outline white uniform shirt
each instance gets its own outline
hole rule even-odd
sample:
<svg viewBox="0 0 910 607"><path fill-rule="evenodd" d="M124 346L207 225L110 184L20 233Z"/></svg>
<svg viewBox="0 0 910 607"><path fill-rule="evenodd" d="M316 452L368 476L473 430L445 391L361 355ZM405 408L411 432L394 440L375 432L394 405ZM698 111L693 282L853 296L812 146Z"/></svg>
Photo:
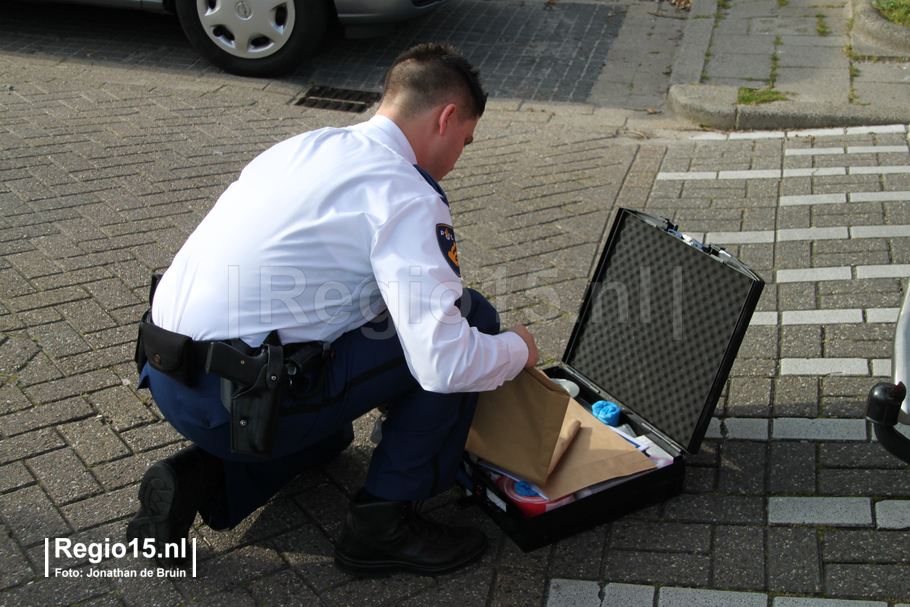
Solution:
<svg viewBox="0 0 910 607"><path fill-rule="evenodd" d="M276 328L283 343L329 341L374 319L388 307L412 373L424 389L436 392L489 391L517 375L527 360L528 348L517 334L486 335L469 326L453 303L463 293L460 279L446 260L437 229L452 223L448 206L413 166L417 158L402 131L388 118L380 116L349 128L327 128L302 134L277 144L254 159L226 191L180 249L156 290L152 320L160 327L201 340L242 339L254 347Z"/></svg>

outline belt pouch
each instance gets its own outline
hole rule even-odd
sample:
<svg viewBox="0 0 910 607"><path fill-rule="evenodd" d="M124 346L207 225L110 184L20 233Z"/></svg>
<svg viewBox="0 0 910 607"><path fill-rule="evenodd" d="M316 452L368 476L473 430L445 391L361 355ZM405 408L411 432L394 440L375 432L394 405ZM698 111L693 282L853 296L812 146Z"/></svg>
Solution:
<svg viewBox="0 0 910 607"><path fill-rule="evenodd" d="M144 319L140 324L139 333L139 343L149 365L156 370L190 388L194 388L194 370L192 346L193 342L191 338L180 334L165 330Z"/></svg>
<svg viewBox="0 0 910 607"><path fill-rule="evenodd" d="M285 379L282 351L281 346L265 345L269 359L261 368L254 384L248 387L235 382L231 382L233 389L230 411L231 419L231 451L234 453L264 458L270 457L273 450ZM231 381L223 378L222 383Z"/></svg>

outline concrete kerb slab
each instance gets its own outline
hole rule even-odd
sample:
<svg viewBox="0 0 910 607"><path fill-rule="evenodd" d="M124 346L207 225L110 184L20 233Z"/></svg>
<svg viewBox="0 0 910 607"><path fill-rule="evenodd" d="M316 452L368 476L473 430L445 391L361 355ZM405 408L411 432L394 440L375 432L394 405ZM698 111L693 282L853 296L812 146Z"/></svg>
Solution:
<svg viewBox="0 0 910 607"><path fill-rule="evenodd" d="M871 5L871 0L852 0L853 18L853 32L867 41L901 53L910 53L910 28L903 27L890 22L883 18Z"/></svg>
<svg viewBox="0 0 910 607"><path fill-rule="evenodd" d="M706 17L717 12L717 0L694 0L673 67L667 106L677 119L690 121L699 125L721 130L790 129L910 123L910 106L871 106L855 104L781 101L753 106L736 106L738 88L733 86L699 84L705 64L705 55L711 40L713 20ZM910 52L910 30L887 22L871 6L871 0L852 0L854 15L854 31L878 44L903 52ZM831 52L841 52L836 48L832 47Z"/></svg>
<svg viewBox="0 0 910 607"><path fill-rule="evenodd" d="M884 125L910 122L910 107L878 107L843 104L832 104L786 101L751 106L736 105L737 87L693 84L675 84L669 90L668 105L677 118L721 130L770 130L816 128L843 126Z"/></svg>
<svg viewBox="0 0 910 607"><path fill-rule="evenodd" d="M698 124L722 130L736 130L736 102L738 90L734 87L728 86L717 86L694 84L673 84L670 89L668 97L668 105L671 111L677 118L691 121Z"/></svg>
<svg viewBox="0 0 910 607"><path fill-rule="evenodd" d="M670 85L699 83L704 67L706 55L711 41L717 9L717 0L693 0L680 44L672 68L670 80Z"/></svg>

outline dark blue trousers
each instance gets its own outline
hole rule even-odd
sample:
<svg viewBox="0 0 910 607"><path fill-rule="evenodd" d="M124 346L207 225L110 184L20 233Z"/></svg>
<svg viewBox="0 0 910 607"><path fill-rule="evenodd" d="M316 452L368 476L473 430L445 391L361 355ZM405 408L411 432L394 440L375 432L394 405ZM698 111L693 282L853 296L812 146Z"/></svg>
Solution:
<svg viewBox="0 0 910 607"><path fill-rule="evenodd" d="M332 344L334 355L324 366L310 371L302 378L313 388L321 386L313 397L301 402L286 391L273 454L268 460L233 454L230 450L229 415L220 400L220 377L198 371L196 388L190 389L147 366L150 389L163 416L184 436L224 462L226 500L203 507L203 516L213 528L233 527L262 505L303 470L333 459L353 441L353 421L380 405L388 405L388 415L382 426L382 441L374 449L365 484L366 491L380 498L402 501L424 499L449 489L453 485L477 402L477 393L440 394L423 391L408 369L401 345L390 320L382 319L343 335ZM470 325L487 334L498 334L500 327L498 313L478 292L466 288L459 305ZM314 404L324 405L316 411L306 411Z"/></svg>

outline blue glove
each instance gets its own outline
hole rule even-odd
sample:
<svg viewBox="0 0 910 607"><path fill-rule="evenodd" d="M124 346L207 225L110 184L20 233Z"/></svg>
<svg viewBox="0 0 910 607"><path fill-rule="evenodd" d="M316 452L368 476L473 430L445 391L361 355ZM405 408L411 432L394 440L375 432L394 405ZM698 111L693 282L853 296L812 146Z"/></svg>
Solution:
<svg viewBox="0 0 910 607"><path fill-rule="evenodd" d="M621 409L618 405L609 401L602 400L595 402L592 406L592 411L595 417L605 424L616 427L618 426Z"/></svg>
<svg viewBox="0 0 910 607"><path fill-rule="evenodd" d="M539 497L539 494L533 490L527 482L523 481L514 483L514 488L517 493L525 497Z"/></svg>

